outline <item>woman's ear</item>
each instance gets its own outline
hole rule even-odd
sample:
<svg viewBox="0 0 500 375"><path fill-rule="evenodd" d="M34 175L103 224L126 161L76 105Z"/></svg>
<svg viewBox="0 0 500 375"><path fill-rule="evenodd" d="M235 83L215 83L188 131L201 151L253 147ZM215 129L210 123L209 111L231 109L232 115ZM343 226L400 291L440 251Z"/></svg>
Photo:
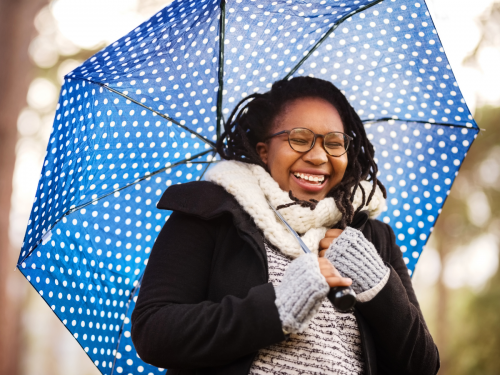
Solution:
<svg viewBox="0 0 500 375"><path fill-rule="evenodd" d="M268 163L268 146L267 144L263 142L259 142L256 146L256 150L263 163L267 165Z"/></svg>

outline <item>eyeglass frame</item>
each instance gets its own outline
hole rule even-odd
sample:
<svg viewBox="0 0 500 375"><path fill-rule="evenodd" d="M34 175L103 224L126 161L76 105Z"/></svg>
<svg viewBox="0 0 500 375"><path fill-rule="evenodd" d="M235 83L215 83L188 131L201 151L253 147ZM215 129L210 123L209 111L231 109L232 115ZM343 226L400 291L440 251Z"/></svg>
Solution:
<svg viewBox="0 0 500 375"><path fill-rule="evenodd" d="M293 150L297 152L304 153L308 152L315 146L316 140L319 136L323 138L323 148L327 154L333 157L340 157L346 153L350 144L354 139L354 138L342 132L336 131L327 133L323 135L314 133L313 131L307 128L298 127L290 130L284 130L277 133L271 135L265 138L265 141L269 140L269 139L282 134L288 134L288 141L289 145ZM297 129L304 129L310 131L314 136L311 146L307 151L299 151L292 147L290 143L290 133ZM326 148L324 143L324 139L327 135L332 133L341 134L347 138L348 142L347 146L342 154L338 155L334 155L330 154Z"/></svg>

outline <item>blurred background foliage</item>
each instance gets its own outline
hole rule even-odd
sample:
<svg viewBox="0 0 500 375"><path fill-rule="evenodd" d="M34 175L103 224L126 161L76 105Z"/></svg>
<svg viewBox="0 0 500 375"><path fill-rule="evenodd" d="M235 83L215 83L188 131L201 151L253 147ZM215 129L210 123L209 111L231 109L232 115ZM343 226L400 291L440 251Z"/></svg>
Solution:
<svg viewBox="0 0 500 375"><path fill-rule="evenodd" d="M0 141L0 375L95 375L99 372L50 309L14 268L24 234L51 130L59 89L65 75L104 46L112 42L168 4L169 0L0 0ZM498 269L500 232L500 2L496 0L475 0L473 4L468 0L426 0L455 74L469 106L482 130L467 155L416 270L413 282L426 319L440 350L442 361L441 375L500 375L500 273Z"/></svg>
<svg viewBox="0 0 500 375"><path fill-rule="evenodd" d="M500 374L500 273L498 269L498 243L500 233L500 107L485 106L476 110L475 117L482 129L467 156L435 228L431 244L437 248L446 266L437 284L434 304L424 307L429 311L427 320L434 316L433 333L439 345L443 363L443 374ZM436 306L441 306L441 311L430 313Z"/></svg>

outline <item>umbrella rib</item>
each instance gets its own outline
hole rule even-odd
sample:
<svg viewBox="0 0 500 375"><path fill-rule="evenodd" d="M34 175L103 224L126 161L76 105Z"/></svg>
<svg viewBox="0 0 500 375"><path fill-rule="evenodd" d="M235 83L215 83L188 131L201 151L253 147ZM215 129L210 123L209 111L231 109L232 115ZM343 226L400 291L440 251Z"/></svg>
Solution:
<svg viewBox="0 0 500 375"><path fill-rule="evenodd" d="M383 1L384 0L377 0L372 3L359 8L356 10L349 13L345 15L332 26L325 34L309 51L291 70L283 79L288 80L300 67L329 36L332 32L336 30L337 27L341 24L347 19L358 13L363 11Z"/></svg>
<svg viewBox="0 0 500 375"><path fill-rule="evenodd" d="M193 162L195 161L189 161L185 163L198 164L211 164L216 163L221 161L217 160L215 161L199 161Z"/></svg>
<svg viewBox="0 0 500 375"><path fill-rule="evenodd" d="M70 214L98 201L111 195L122 190L138 183L142 181L166 170L174 167L188 162L204 155L210 152L214 152L214 149L210 149L178 162L173 164L169 166L164 167L142 177L132 182L110 192L78 206L69 209L57 220L54 223L46 233L54 228L56 224L62 220L66 216L70 215ZM22 260L18 262L17 266L23 263L33 252L42 241L43 235L28 253Z"/></svg>
<svg viewBox="0 0 500 375"><path fill-rule="evenodd" d="M188 162L204 155L214 150L207 150L191 157L180 161L173 164L169 166L163 167L130 183L108 193L100 197L98 197L88 202L67 211L66 215L70 214L84 207L89 205L117 192L136 184L144 180L153 176L166 170Z"/></svg>
<svg viewBox="0 0 500 375"><path fill-rule="evenodd" d="M200 180L201 180L211 164L213 163L211 161L210 164L209 162L200 176Z"/></svg>
<svg viewBox="0 0 500 375"><path fill-rule="evenodd" d="M208 169L212 163L214 163L218 161L213 161L213 158L215 153L215 151L213 155L212 153L212 160L208 162L207 163L207 164L204 170L201 175L200 174L199 180L201 180Z"/></svg>
<svg viewBox="0 0 500 375"><path fill-rule="evenodd" d="M219 58L218 77L218 81L217 106L217 124L216 129L217 139L219 139L221 132L221 122L224 122L222 111L223 92L224 60L224 51L225 29L225 7L226 3L225 0L221 0L220 6L221 10L219 24Z"/></svg>
<svg viewBox="0 0 500 375"><path fill-rule="evenodd" d="M479 131L480 130L476 127L470 127L462 125L450 124L438 122L432 122L420 120L414 120L408 119L408 120L396 118L388 117L382 117L384 118L380 118L372 120L362 120L363 124L380 122L392 120L395 121L401 121L411 123L411 122L416 123L435 125L437 125L449 127L453 127L471 129L475 129Z"/></svg>
<svg viewBox="0 0 500 375"><path fill-rule="evenodd" d="M125 324L125 319L124 319L121 324L120 331L118 336L112 368L110 375L113 375L115 367L118 351L121 339L123 333L123 329ZM142 282L142 279L144 275L144 270L139 279L137 284L131 292L127 303L127 309L126 307L125 317L126 317L130 308L132 299L139 288Z"/></svg>
<svg viewBox="0 0 500 375"><path fill-rule="evenodd" d="M119 95L132 102L148 110L169 121L175 124L190 133L194 135L204 142L215 148L215 143L206 138L189 128L181 124L176 120L155 110L132 98L115 89L112 88L106 84L105 84L88 79L84 78L79 78L98 85L114 93Z"/></svg>

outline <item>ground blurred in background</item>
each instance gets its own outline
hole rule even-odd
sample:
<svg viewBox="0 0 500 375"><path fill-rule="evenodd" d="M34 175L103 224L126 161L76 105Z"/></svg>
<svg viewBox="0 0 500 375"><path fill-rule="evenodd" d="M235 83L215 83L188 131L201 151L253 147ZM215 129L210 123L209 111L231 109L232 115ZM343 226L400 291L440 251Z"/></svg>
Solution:
<svg viewBox="0 0 500 375"><path fill-rule="evenodd" d="M99 373L87 356L45 303L15 268L35 192L51 129L60 86L65 75L98 50L132 29L167 4L169 0L0 0L0 375L95 375ZM500 274L498 270L500 231L500 2L492 0L428 0L428 5L459 84L480 128L484 129L474 143L461 169L416 270L413 280L426 319L441 352L442 366L440 374L453 375L500 375Z"/></svg>

